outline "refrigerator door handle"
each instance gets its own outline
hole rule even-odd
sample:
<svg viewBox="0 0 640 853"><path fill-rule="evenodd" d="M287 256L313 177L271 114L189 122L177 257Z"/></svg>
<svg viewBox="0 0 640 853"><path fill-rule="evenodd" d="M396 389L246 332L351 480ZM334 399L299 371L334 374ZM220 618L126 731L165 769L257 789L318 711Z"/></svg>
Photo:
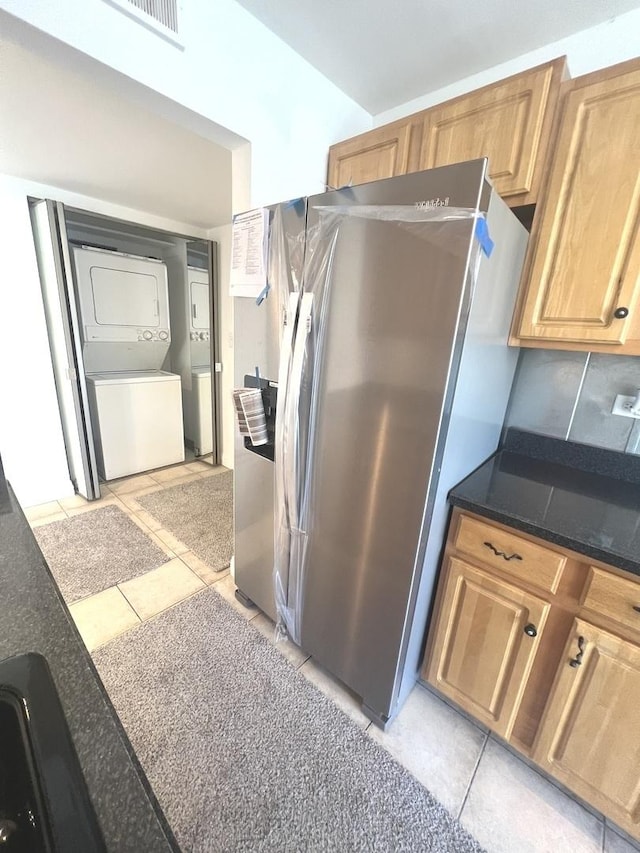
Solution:
<svg viewBox="0 0 640 853"><path fill-rule="evenodd" d="M296 644L300 644L300 604L302 564L305 550L302 546L305 535L299 530L300 498L303 492L305 471L301 469L300 456L300 409L303 375L305 367L308 336L310 332L313 302L313 294L303 294L300 302L284 409L278 404L282 442L276 446L276 483L280 491L276 493L274 590L279 623L284 623L287 633Z"/></svg>
<svg viewBox="0 0 640 853"><path fill-rule="evenodd" d="M297 530L299 523L299 512L300 478L304 472L299 471L299 410L307 340L310 331L313 305L313 293L304 293L301 300L291 367L290 382L287 394L285 416L285 427L287 434L285 442L285 452L283 462L283 473L286 483L285 487L288 500L289 526L290 530Z"/></svg>
<svg viewBox="0 0 640 853"><path fill-rule="evenodd" d="M278 393L276 413L276 434L275 438L276 450L275 459L276 495L281 496L285 506L285 513L288 500L286 489L286 480L284 476L283 456L285 452L286 431L285 427L288 392L294 336L300 296L300 292L293 292L289 294L287 305L284 311L282 337L278 378Z"/></svg>

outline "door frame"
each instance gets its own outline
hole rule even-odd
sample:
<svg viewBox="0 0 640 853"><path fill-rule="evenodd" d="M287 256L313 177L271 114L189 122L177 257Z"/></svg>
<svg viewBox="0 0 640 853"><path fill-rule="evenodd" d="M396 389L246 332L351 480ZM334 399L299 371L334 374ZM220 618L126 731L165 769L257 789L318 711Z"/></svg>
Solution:
<svg viewBox="0 0 640 853"><path fill-rule="evenodd" d="M94 494L89 500L99 499L100 488L95 457L95 443L87 396L80 330L80 318L75 283L73 278L66 227L66 217L68 213L88 214L93 218L175 238L183 239L188 242L196 241L207 245L210 282L210 357L212 392L212 460L215 465L220 465L221 393L220 384L220 295L219 291L220 281L218 265L218 244L203 237L150 226L136 221L108 215L90 209L67 204L54 200L29 195L27 199L30 208L43 201L53 211L55 227L52 237L56 244L56 266L62 274L67 296L68 316L68 329L75 357L76 379L84 391L79 398L80 406L76 413L76 421L79 430L83 430L87 436L88 452L88 466L94 486ZM56 381L58 407L61 412L60 390ZM47 330L50 349L52 345L51 330L48 325ZM70 470L71 479L77 490L78 485ZM40 272L41 288L46 285ZM67 456L69 465L69 450Z"/></svg>
<svg viewBox="0 0 640 853"><path fill-rule="evenodd" d="M88 395L78 323L79 318L68 247L63 204L49 199L28 199L28 203L41 288L59 412L70 478L77 493L89 500L100 498L100 486L96 460L93 427L89 414ZM71 396L64 393L67 387Z"/></svg>

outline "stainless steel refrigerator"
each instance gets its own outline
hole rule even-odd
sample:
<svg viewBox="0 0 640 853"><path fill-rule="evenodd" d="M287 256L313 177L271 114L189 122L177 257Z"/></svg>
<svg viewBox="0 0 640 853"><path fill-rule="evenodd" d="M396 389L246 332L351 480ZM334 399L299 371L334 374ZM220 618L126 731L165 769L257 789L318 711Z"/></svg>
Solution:
<svg viewBox="0 0 640 853"><path fill-rule="evenodd" d="M265 300L239 298L234 301L235 384L261 388L270 440L259 448L237 435L235 459L235 582L240 594L285 626L297 644L362 698L364 711L381 727L391 721L417 679L448 516L446 493L497 448L518 352L506 344L527 241L526 231L488 183L484 159L326 193L271 208L270 291Z"/></svg>

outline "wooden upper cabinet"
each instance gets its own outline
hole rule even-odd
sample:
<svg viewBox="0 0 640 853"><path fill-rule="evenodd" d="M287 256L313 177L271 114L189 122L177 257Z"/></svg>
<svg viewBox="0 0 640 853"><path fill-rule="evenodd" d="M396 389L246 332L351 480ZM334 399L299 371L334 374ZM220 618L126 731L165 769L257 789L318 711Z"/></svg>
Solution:
<svg viewBox="0 0 640 853"><path fill-rule="evenodd" d="M640 286L640 61L636 60L567 82L558 132L543 201L536 212L530 256L525 273L527 285L513 336L526 346L527 340L573 342L573 349L588 349L594 345L623 345L629 339L625 352L640 354L640 319L635 316Z"/></svg>
<svg viewBox="0 0 640 853"><path fill-rule="evenodd" d="M640 829L640 647L581 620L576 620L549 702L533 757L542 767L637 838ZM578 665L573 665L581 647L582 652Z"/></svg>
<svg viewBox="0 0 640 853"><path fill-rule="evenodd" d="M498 193L512 205L530 204L536 201L547 151L550 132L562 80L566 69L566 58L563 57L450 101L425 112L419 168L426 169L483 157L489 157L489 174Z"/></svg>
<svg viewBox="0 0 640 853"><path fill-rule="evenodd" d="M448 562L443 600L438 610L438 621L429 661L423 674L424 678L500 735L508 739L514 724L523 690L537 650L550 605L537 597L491 576L452 556Z"/></svg>
<svg viewBox="0 0 640 853"><path fill-rule="evenodd" d="M376 129L332 146L329 150L328 186L332 188L354 185L407 173L412 126L410 120L403 120Z"/></svg>
<svg viewBox="0 0 640 853"><path fill-rule="evenodd" d="M534 203L537 197L562 80L566 74L566 57L558 59L429 109L336 144L329 149L328 186L336 188L489 156L489 172L497 190L512 206Z"/></svg>

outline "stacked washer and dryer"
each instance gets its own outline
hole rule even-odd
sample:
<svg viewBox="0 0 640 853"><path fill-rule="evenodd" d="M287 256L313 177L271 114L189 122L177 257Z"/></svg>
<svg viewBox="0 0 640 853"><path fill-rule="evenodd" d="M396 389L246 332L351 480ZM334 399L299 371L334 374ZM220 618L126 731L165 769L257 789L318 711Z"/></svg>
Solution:
<svg viewBox="0 0 640 853"><path fill-rule="evenodd" d="M171 342L167 267L162 261L82 246L72 248L82 327L83 353L92 423L96 436L96 454L99 474L105 481L184 461L184 453L181 376L162 370Z"/></svg>

